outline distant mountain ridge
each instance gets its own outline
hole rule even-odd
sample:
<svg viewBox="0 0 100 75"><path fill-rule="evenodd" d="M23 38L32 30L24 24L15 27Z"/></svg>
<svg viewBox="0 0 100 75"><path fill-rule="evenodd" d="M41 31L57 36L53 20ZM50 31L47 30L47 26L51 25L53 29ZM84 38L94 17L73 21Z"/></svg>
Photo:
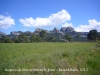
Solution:
<svg viewBox="0 0 100 75"><path fill-rule="evenodd" d="M0 31L0 36L4 35L8 35L5 33Z"/></svg>
<svg viewBox="0 0 100 75"><path fill-rule="evenodd" d="M48 34L52 35L51 34L55 35L60 34L58 35L64 36L66 33L72 36L73 37L77 36L77 34L80 34L82 38L83 37L87 37L88 32L76 32L73 27L69 26L67 27L62 27L61 29L55 28L54 29L49 31L47 30L45 30L47 34ZM0 32L0 36L5 35L9 36L10 37L18 36L19 35L23 33L27 34L29 36L33 33L38 34L43 30L45 29L36 28L34 32L26 31L27 32L17 31L11 31L10 34L5 34L7 33Z"/></svg>

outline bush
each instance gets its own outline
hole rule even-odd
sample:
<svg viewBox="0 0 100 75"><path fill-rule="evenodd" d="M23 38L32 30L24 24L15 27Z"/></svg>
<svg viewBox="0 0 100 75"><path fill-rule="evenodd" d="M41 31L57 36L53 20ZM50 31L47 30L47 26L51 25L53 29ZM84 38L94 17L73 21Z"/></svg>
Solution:
<svg viewBox="0 0 100 75"><path fill-rule="evenodd" d="M15 43L9 38L8 38L3 42L6 43Z"/></svg>

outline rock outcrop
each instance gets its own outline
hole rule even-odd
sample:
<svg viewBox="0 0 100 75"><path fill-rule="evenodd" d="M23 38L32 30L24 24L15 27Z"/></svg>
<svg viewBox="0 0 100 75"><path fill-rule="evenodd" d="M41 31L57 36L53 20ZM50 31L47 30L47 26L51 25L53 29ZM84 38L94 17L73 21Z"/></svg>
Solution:
<svg viewBox="0 0 100 75"><path fill-rule="evenodd" d="M0 35L6 35L6 33L0 31Z"/></svg>
<svg viewBox="0 0 100 75"><path fill-rule="evenodd" d="M65 34L58 29L59 28L53 28L55 29L51 32L54 33L58 33L63 35Z"/></svg>
<svg viewBox="0 0 100 75"><path fill-rule="evenodd" d="M65 33L65 31L67 27L63 27L59 30L64 33Z"/></svg>
<svg viewBox="0 0 100 75"><path fill-rule="evenodd" d="M12 35L19 35L23 33L22 31L13 31L9 34Z"/></svg>
<svg viewBox="0 0 100 75"><path fill-rule="evenodd" d="M63 27L59 30L64 33L74 32L74 28L70 26L66 27Z"/></svg>
<svg viewBox="0 0 100 75"><path fill-rule="evenodd" d="M37 28L35 30L36 34L37 33L41 32L43 29Z"/></svg>
<svg viewBox="0 0 100 75"><path fill-rule="evenodd" d="M8 35L5 33L0 31L0 36L4 35Z"/></svg>
<svg viewBox="0 0 100 75"><path fill-rule="evenodd" d="M73 28L69 26L69 27L66 28L65 32L73 32L74 30L74 28Z"/></svg>

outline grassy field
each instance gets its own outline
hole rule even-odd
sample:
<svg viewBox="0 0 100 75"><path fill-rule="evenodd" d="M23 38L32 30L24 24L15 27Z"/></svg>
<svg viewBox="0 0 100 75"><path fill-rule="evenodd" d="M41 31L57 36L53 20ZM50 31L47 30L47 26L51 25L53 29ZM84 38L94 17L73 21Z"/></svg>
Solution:
<svg viewBox="0 0 100 75"><path fill-rule="evenodd" d="M0 75L100 75L100 48L98 48L94 45L97 43L75 42L77 43L72 42L74 43L0 43Z"/></svg>

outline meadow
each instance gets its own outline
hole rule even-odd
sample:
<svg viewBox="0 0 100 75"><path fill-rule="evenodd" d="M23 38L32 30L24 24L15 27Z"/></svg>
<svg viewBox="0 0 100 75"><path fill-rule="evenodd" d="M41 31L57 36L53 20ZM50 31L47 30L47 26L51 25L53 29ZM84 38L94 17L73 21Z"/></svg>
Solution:
<svg viewBox="0 0 100 75"><path fill-rule="evenodd" d="M81 42L63 43L59 42L61 43L55 42L57 43L47 42L44 42L40 43L0 43L0 75L100 75L100 48L96 47L96 43L86 42Z"/></svg>

